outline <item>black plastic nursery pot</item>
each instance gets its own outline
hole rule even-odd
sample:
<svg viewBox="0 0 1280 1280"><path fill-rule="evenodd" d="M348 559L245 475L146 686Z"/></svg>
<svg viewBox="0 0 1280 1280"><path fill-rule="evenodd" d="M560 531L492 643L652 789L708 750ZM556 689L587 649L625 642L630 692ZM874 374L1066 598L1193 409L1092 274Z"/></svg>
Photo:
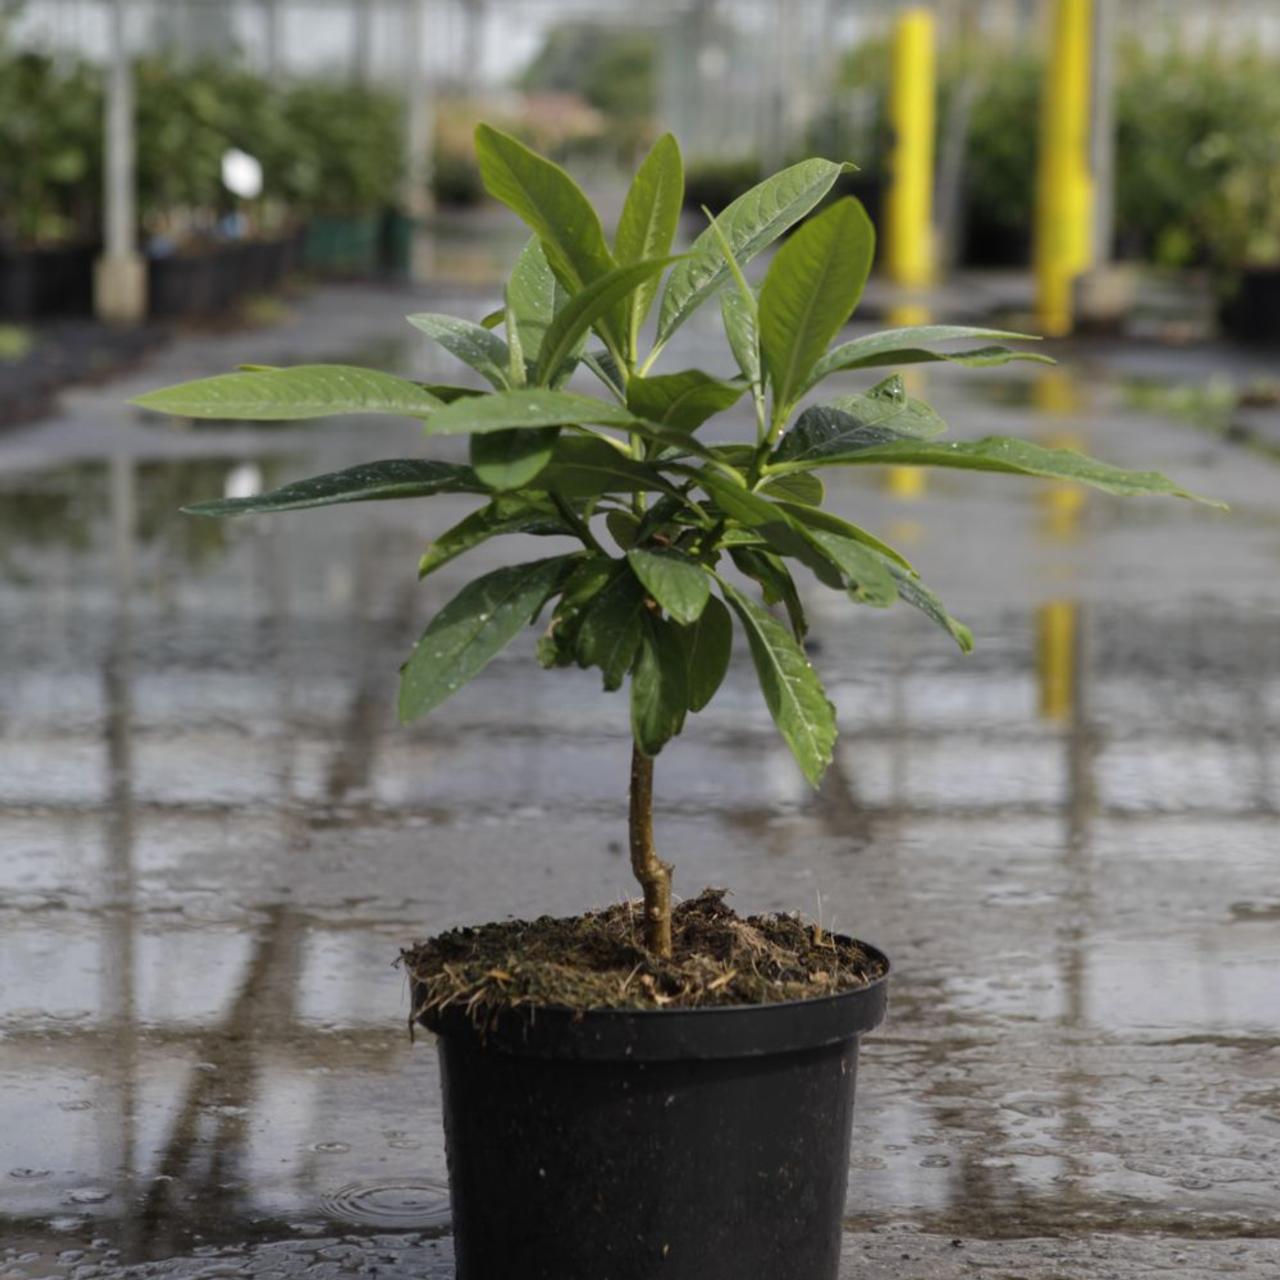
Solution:
<svg viewBox="0 0 1280 1280"><path fill-rule="evenodd" d="M1280 343L1280 267L1259 267L1243 270L1231 295L1225 301L1220 310L1220 318L1224 331L1230 336L1241 341L1272 345Z"/></svg>
<svg viewBox="0 0 1280 1280"><path fill-rule="evenodd" d="M99 249L95 244L75 244L54 247L0 248L0 319L22 321L47 317L86 314L91 310L93 265Z"/></svg>
<svg viewBox="0 0 1280 1280"><path fill-rule="evenodd" d="M482 1032L461 1007L427 1014L422 1020L438 1037L458 1280L744 1280L835 1280L838 1271L859 1040L882 1021L887 1004L888 960L872 948L863 947L886 971L867 987L833 996L774 1004L653 1011L526 1009L504 1012Z"/></svg>

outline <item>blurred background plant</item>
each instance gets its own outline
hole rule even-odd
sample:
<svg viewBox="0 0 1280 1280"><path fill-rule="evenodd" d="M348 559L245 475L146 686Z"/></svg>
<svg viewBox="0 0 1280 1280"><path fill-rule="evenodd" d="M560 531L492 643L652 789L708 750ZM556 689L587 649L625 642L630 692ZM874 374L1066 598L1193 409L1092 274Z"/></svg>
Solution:
<svg viewBox="0 0 1280 1280"><path fill-rule="evenodd" d="M804 58L787 73L766 4L696 5L655 13L603 10L584 20L551 6L497 82L460 64L429 85L430 189L438 208L473 208L485 199L470 142L475 122L486 118L571 167L596 191L615 183L662 127L675 124L686 142L687 208L720 210L772 169L808 153L855 161L860 171L842 180L840 193L857 193L878 223L889 176L890 11L864 6L838 36L813 30L821 5L797 4L792 12ZM306 254L320 268L367 272L389 234L405 241L405 188L413 177L403 80L372 73L368 52L342 68L320 65L278 73L228 16L249 6L228 0L226 6L200 5L202 44L176 7L156 26L136 67L138 222L147 253L157 258L229 239L260 239L306 232ZM1136 2L1114 44L1114 254L1157 271L1206 270L1223 296L1245 275L1280 265L1280 48L1214 19L1205 39L1185 35L1191 12L1148 30L1138 23ZM1024 19L1005 28L990 25L999 5L957 4L938 48L935 205L942 266L1026 268L1031 258L1047 6L1023 5ZM73 42L18 40L15 0L0 0L0 254L98 244L102 214L103 71ZM222 183L221 159L233 147L262 162L263 191L251 200L230 195ZM29 0L27 14L57 6Z"/></svg>

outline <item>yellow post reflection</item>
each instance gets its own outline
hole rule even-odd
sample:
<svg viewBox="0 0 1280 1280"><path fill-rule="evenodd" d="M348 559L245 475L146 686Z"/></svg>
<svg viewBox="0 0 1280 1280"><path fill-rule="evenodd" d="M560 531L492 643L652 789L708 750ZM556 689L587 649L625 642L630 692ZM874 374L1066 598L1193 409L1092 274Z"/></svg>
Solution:
<svg viewBox="0 0 1280 1280"><path fill-rule="evenodd" d="M1038 606L1036 616L1037 665L1040 715L1048 720L1067 721L1072 712L1076 642L1078 631L1078 606L1074 600L1052 600Z"/></svg>

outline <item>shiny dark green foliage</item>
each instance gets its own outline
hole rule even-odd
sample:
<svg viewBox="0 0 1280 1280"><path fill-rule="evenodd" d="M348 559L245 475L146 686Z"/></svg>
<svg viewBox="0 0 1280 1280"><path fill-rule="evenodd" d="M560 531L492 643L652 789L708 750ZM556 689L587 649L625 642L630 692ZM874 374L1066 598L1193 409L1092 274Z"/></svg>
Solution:
<svg viewBox="0 0 1280 1280"><path fill-rule="evenodd" d="M767 707L807 778L816 786L831 759L836 735L834 711L803 649L808 627L797 569L854 603L882 609L900 601L921 611L967 651L973 641L903 556L868 530L825 509L819 468L881 464L959 468L1075 481L1115 493L1188 494L1157 473L1126 471L1075 454L1008 438L939 443L944 422L892 375L823 399L815 390L829 374L940 360L978 368L1034 357L1005 345L1026 335L956 326L927 326L837 340L866 283L875 235L858 201L841 198L805 220L827 198L844 165L808 160L764 181L723 210L683 256L671 257L683 189L681 157L673 137L661 138L643 163L612 238L570 175L510 137L482 125L476 149L486 184L533 232L507 284L501 306L480 324L432 314L410 318L488 387L432 387L374 372L325 365L286 370L255 367L143 396L139 404L183 416L274 420L376 411L421 420L427 437L463 435L470 439L470 466L421 459L376 462L248 498L216 500L191 508L201 515L225 515L444 493L478 495L478 506L428 544L418 569L424 578L484 541L510 534L571 540L577 550L497 568L466 585L432 620L403 668L399 711L408 721L454 694L526 626L541 618L538 657L543 666L596 668L607 691L629 684L634 741L650 757L712 700L729 666L736 625L756 670ZM710 302L726 329L724 368L653 370L656 357L696 309ZM748 262L790 230L757 288L745 278ZM730 410L747 430L735 443L703 428ZM574 372L598 379L596 396L563 387ZM646 355L640 355L655 310L656 333Z"/></svg>

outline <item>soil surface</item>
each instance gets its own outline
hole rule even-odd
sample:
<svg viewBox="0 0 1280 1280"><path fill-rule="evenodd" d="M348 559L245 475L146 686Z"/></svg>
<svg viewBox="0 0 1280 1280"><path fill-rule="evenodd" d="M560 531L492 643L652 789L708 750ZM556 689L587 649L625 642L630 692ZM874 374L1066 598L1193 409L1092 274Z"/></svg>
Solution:
<svg viewBox="0 0 1280 1280"><path fill-rule="evenodd" d="M579 916L503 922L451 930L402 953L403 964L415 985L414 1017L460 1003L478 1011L530 1005L591 1009L596 1008L643 1009L759 1004L819 997L864 987L885 973L883 961L852 940L835 935L795 915L777 914L741 917L724 901L726 890L709 888L673 910L673 955L663 960L653 956L642 945L641 903L633 900Z"/></svg>

